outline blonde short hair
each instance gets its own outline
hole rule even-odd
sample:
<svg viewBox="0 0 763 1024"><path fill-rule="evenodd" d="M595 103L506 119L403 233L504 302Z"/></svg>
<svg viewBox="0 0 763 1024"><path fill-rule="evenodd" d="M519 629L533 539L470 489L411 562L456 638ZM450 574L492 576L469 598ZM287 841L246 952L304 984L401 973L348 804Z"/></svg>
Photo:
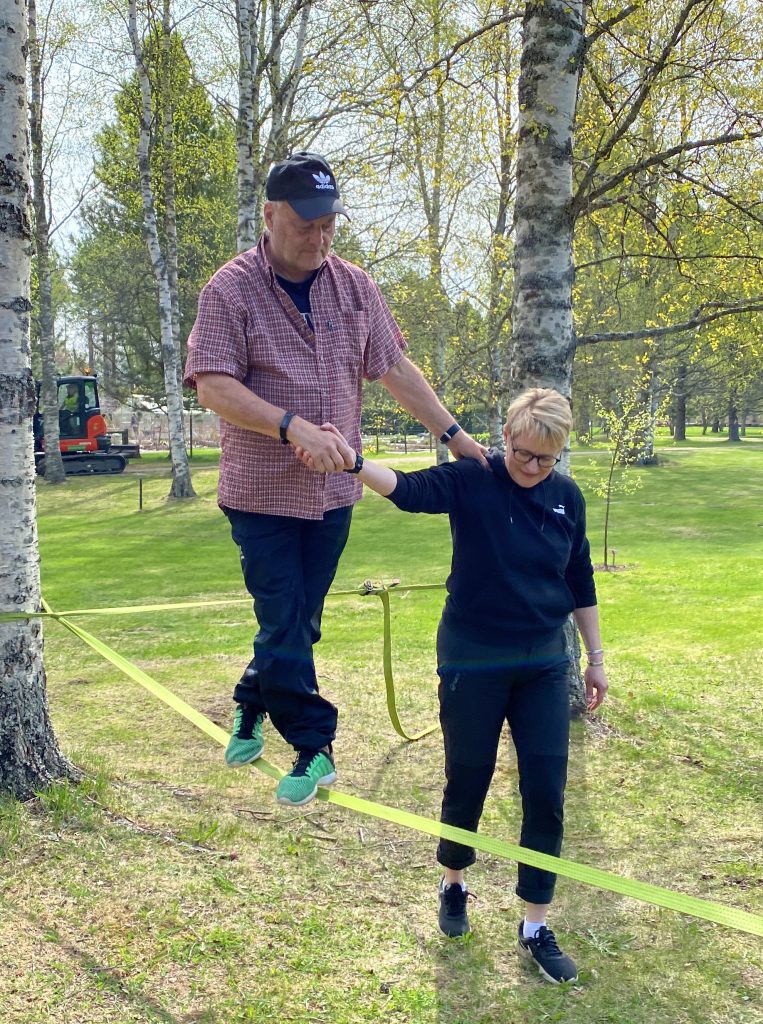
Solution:
<svg viewBox="0 0 763 1024"><path fill-rule="evenodd" d="M546 388L530 388L517 397L511 404L507 413L506 428L511 436L524 435L536 439L543 444L550 442L560 449L567 443L573 422L569 401L557 390Z"/></svg>

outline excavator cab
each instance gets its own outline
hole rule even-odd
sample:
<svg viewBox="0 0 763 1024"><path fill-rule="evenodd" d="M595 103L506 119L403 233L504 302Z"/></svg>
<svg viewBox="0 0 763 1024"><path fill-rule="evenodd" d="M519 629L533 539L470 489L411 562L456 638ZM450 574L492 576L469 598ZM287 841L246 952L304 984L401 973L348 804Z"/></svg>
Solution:
<svg viewBox="0 0 763 1024"><path fill-rule="evenodd" d="M100 413L96 377L68 378L64 377L58 380L58 400L59 434L63 451L71 450L72 446L77 446L77 450L82 450L80 446L85 446L87 450L105 450L109 447L110 439L106 432L106 425Z"/></svg>

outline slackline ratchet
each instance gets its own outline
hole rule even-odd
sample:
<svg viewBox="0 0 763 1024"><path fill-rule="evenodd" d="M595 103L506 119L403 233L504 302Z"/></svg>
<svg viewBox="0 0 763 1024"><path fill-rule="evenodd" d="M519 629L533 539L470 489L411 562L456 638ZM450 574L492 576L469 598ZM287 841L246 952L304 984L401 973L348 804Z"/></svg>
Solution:
<svg viewBox="0 0 763 1024"><path fill-rule="evenodd" d="M451 826L398 809L321 787L316 795L320 800L432 836L466 844L495 856L551 871L568 878L636 900L723 925L732 929L763 937L763 917L732 907L680 893L648 883L621 877L609 872L545 854L497 839ZM45 611L121 671L145 688L219 744L226 747L229 737L225 731L97 638L59 614L54 613L43 600ZM285 773L260 757L251 765L273 779L279 778Z"/></svg>

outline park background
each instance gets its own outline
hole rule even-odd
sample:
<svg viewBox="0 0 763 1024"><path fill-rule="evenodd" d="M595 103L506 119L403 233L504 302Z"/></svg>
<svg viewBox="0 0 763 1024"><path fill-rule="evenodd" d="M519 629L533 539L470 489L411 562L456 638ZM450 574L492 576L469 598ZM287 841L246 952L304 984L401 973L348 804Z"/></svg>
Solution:
<svg viewBox="0 0 763 1024"><path fill-rule="evenodd" d="M84 625L224 728L230 724L229 690L251 645L251 616L210 602L242 595L235 553L214 500L217 452L191 451L181 425L214 423L177 384L199 289L218 265L256 240L265 174L273 160L304 146L329 156L354 219L339 232L336 249L374 274L436 392L475 435L495 442L507 402L520 385L541 380L571 392L576 423L569 465L587 496L613 693L601 715L575 720L566 856L761 914L761 474L762 6L749 0L510 4L431 2L324 5L302 1L206 3L29 2L28 72L34 242L31 333L33 369L45 385L62 372L95 371L115 431L138 421L145 447L172 450L143 455L121 478L37 481L43 595L58 610L201 600L209 608L83 619ZM100 1022L389 1021L488 1024L500 1021L757 1022L763 1012L760 942L747 935L563 881L553 923L583 967L581 986L557 991L521 970L512 947L516 913L511 864L485 856L473 874L475 935L468 943L444 943L434 926L436 872L430 840L320 804L293 815L274 806L267 776L225 770L215 746L57 626L45 624L49 742L85 773L79 782L42 779L36 796L0 801L2 1006L13 1024ZM438 810L442 759L436 737L406 746L390 729L383 700L379 602L361 597L329 599L318 665L325 688L341 706L340 783L347 791L431 816ZM442 584L450 558L445 520L402 516L371 495L360 504L336 588L353 589L365 577ZM442 594L393 595L395 666L404 723L434 721L433 640ZM408 469L445 456L373 386L367 387L364 427L370 453ZM559 221L571 259L552 280L519 281L528 224L546 235L560 167L570 178ZM515 780L508 743L486 814L484 832L512 839L519 823ZM532 91L532 74L586 16L582 36L567 60L573 97ZM3 696L0 741L29 743L40 679L31 671L16 717ZM547 305L575 311L562 332L531 335L525 308L545 288ZM523 152L546 145L553 159L529 180L535 196L521 196ZM270 733L267 755L285 769L290 752ZM546 18L547 47L531 35Z"/></svg>
<svg viewBox="0 0 763 1024"><path fill-rule="evenodd" d="M228 770L216 744L62 628L45 626L50 710L62 749L88 773L81 784L58 783L34 801L2 804L3 1006L13 1024L100 1022L272 1022L357 1024L382 1019L410 1024L523 1024L538 1020L682 1024L757 1024L763 1011L760 939L560 878L552 923L582 967L580 986L562 992L522 966L513 947L518 915L513 863L483 854L472 872L471 941L447 941L437 932L434 839L318 802L298 812L275 804L273 780L254 769ZM630 468L642 486L613 500L610 527L619 570L596 572L612 694L594 718L574 721L564 856L573 860L761 914L763 910L761 698L761 430L738 446L697 432L681 445L658 433L659 466ZM215 606L214 601L244 598L234 545L215 500L216 455L193 456L197 500L167 505L168 456L146 457L118 478L72 478L65 501L50 487L39 492L43 592L55 610L201 601L203 607L73 619L226 730L231 722L230 688L250 652L253 625L247 605ZM440 732L408 745L395 734L386 711L382 662L382 612L378 597L328 598L317 659L322 688L340 707L336 788L436 819L443 785ZM406 515L368 492L358 508L333 590L353 590L365 579L442 584L451 558L447 517ZM393 664L401 721L411 731L436 723L434 637L444 592L391 593ZM521 814L511 742L506 735L481 831L515 842ZM573 472L587 497L594 559L601 560L605 501L594 493L611 457L604 444L572 449ZM286 771L292 752L268 726L265 757ZM429 454L382 453L378 457L407 470L432 462Z"/></svg>

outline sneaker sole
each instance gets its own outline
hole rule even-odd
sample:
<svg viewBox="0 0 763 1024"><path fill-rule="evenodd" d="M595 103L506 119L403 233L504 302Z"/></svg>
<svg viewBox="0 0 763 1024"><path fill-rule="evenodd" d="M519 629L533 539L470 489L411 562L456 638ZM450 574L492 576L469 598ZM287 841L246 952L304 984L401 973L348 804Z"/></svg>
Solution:
<svg viewBox="0 0 763 1024"><path fill-rule="evenodd" d="M553 977L536 961L528 947L525 946L517 939L517 947L520 957L537 968L542 978L547 982L558 985L565 984L570 984L576 982L578 978L577 974L572 979L566 979L562 981Z"/></svg>
<svg viewBox="0 0 763 1024"><path fill-rule="evenodd" d="M276 799L279 804L295 807L302 806L312 801L315 797L319 787L331 785L337 778L336 771L324 776L317 781L315 786L311 793L301 800L297 801L290 800L277 795Z"/></svg>
<svg viewBox="0 0 763 1024"><path fill-rule="evenodd" d="M225 756L225 763L227 766L232 768L241 767L251 763L261 757L264 749L264 744L255 755L253 755L244 760L230 760Z"/></svg>
<svg viewBox="0 0 763 1024"><path fill-rule="evenodd" d="M452 934L444 930L438 922L438 928L441 934L445 937L453 940L465 938L473 933L470 927L464 932L452 933Z"/></svg>

